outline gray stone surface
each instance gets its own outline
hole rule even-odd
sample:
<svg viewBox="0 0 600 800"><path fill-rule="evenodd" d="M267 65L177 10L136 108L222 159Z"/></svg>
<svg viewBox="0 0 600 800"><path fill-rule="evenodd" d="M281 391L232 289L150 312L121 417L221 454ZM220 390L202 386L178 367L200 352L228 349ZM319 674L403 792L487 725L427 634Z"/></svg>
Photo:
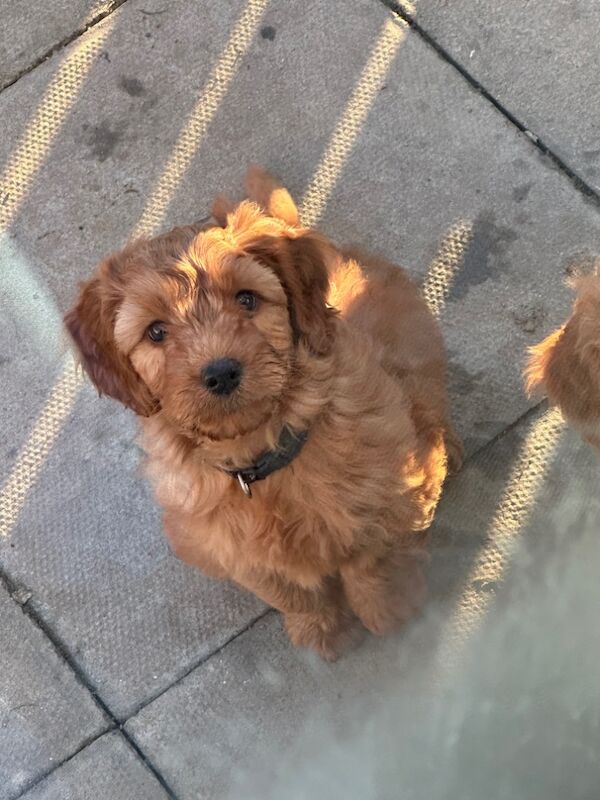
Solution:
<svg viewBox="0 0 600 800"><path fill-rule="evenodd" d="M600 94L597 78L597 66L600 54L597 32L600 22L600 8L596 0L548 0L542 4L512 0L492 4L484 0L413 0L417 22L429 33L498 100L563 159L596 190L600 189L600 147L598 141Z"/></svg>
<svg viewBox="0 0 600 800"><path fill-rule="evenodd" d="M478 556L488 567L502 564L505 580L496 586L472 581L450 621L427 619L415 627L402 647L409 652L394 681L374 675L371 691L348 709L342 734L329 722L296 730L292 745L284 754L278 744L253 763L249 774L241 776L229 797L304 799L326 796L332 800L428 799L433 800L530 798L587 800L596 796L600 775L597 755L600 744L600 687L596 679L600 640L597 617L600 604L597 478L599 461L574 438L568 436L560 443L530 520L508 548L500 527ZM449 669L444 638L453 626L461 635L453 669ZM432 660L422 646L436 622L442 639ZM484 613L473 619L477 604Z"/></svg>
<svg viewBox="0 0 600 800"><path fill-rule="evenodd" d="M307 797L396 798L399 781L406 797L478 798L491 775L491 797L561 797L570 780L574 798L587 798L599 775L594 753L600 738L600 722L595 711L598 695L595 664L600 645L596 623L598 595L593 575L600 556L596 532L598 460L572 433L558 432L535 415L474 459L451 484L432 532L431 601L424 618L400 635L382 640L369 639L332 666L291 648L274 612L129 721L126 726L182 798L261 797ZM484 754L487 748L496 747L497 760Z"/></svg>
<svg viewBox="0 0 600 800"><path fill-rule="evenodd" d="M55 651L44 635L24 613L18 603L10 597L4 586L0 587L0 799L7 800L16 797L24 788L68 757L88 740L96 736L108 727L108 723L88 692L80 685L73 673Z"/></svg>
<svg viewBox="0 0 600 800"><path fill-rule="evenodd" d="M263 606L251 596L237 591L227 583L212 581L173 558L160 531L160 518L145 482L138 474L132 420L110 403L101 403L88 387L82 393L49 456L24 509L6 541L0 539L2 566L33 594L30 601L66 643L94 686L116 715L126 716L141 702L155 694L228 639L262 611Z"/></svg>
<svg viewBox="0 0 600 800"><path fill-rule="evenodd" d="M110 732L96 740L32 789L23 795L23 800L165 800L168 796L157 780L136 755L118 732Z"/></svg>
<svg viewBox="0 0 600 800"><path fill-rule="evenodd" d="M77 32L81 31L95 19L118 4L112 0L53 0L38 9L27 8L25 4L19 0L4 0L2 7L2 24L0 28L0 89L16 79L19 74L29 68L47 53Z"/></svg>
<svg viewBox="0 0 600 800"><path fill-rule="evenodd" d="M378 664L388 664L396 648L389 639L384 642L373 642L334 665L319 661L310 654L292 649L281 627L279 615L271 611L268 616L164 695L127 722L126 728L170 782L179 798L226 798L238 776L258 762L262 764L292 745L296 733L309 721L316 725L335 715L339 718L345 703L367 689Z"/></svg>

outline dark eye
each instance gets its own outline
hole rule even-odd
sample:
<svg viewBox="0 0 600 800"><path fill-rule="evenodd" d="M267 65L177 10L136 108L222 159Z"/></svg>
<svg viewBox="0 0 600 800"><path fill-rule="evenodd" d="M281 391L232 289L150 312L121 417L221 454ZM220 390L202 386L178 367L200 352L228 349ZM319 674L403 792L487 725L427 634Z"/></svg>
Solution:
<svg viewBox="0 0 600 800"><path fill-rule="evenodd" d="M256 309L257 305L257 298L255 294L250 291L246 290L241 290L236 296L237 302L247 310L252 311Z"/></svg>
<svg viewBox="0 0 600 800"><path fill-rule="evenodd" d="M159 321L156 321L147 327L147 335L152 341L157 343L162 341L165 337L166 333L165 327L163 323Z"/></svg>

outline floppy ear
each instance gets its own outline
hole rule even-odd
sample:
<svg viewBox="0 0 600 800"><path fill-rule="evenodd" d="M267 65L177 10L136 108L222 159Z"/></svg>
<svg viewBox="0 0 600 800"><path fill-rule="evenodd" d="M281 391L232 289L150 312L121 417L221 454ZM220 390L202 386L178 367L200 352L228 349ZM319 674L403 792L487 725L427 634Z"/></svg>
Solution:
<svg viewBox="0 0 600 800"><path fill-rule="evenodd" d="M100 266L97 275L82 286L77 303L65 314L64 322L79 352L84 369L100 393L116 399L142 416L149 416L158 409L158 403L134 369L129 358L117 349L114 339L114 326L120 297L118 289L110 277L114 261L114 257L104 260Z"/></svg>
<svg viewBox="0 0 600 800"><path fill-rule="evenodd" d="M302 341L314 355L325 355L330 351L333 340L335 310L328 307L326 301L329 284L328 277L327 260L335 255L334 248L322 237L311 231L296 236L280 235L263 237L247 246L246 251L270 268L278 277L287 295L291 327L297 341Z"/></svg>

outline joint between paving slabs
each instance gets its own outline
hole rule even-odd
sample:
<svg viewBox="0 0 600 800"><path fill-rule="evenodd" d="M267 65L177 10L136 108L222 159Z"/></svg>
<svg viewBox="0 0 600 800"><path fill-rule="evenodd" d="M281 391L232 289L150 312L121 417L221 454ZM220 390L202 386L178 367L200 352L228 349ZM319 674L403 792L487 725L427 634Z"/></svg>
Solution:
<svg viewBox="0 0 600 800"><path fill-rule="evenodd" d="M514 420L508 424L491 438L476 449L464 460L464 466L480 454L488 450L523 422L534 415L543 408L548 406L548 400L544 399L527 409Z"/></svg>
<svg viewBox="0 0 600 800"><path fill-rule="evenodd" d="M100 12L87 23L76 30L52 46L30 64L19 72L12 78L4 84L0 86L0 93L17 83L23 77L33 71L51 57L66 47L113 13L128 1L126 0L113 0L107 8Z"/></svg>
<svg viewBox="0 0 600 800"><path fill-rule="evenodd" d="M18 599L21 595L22 589L4 570L0 568L0 582L4 585L10 596L21 608L23 612L42 633L52 646L59 657L68 667L74 675L79 684L90 694L93 700L106 718L107 726L96 735L88 738L71 754L38 778L21 792L20 796L42 780L50 775L101 736L117 729L127 744L153 775L165 791L171 800L177 800L176 795L158 770L124 728L125 721L120 721L103 699L69 651L67 646L29 603L29 597L24 603Z"/></svg>
<svg viewBox="0 0 600 800"><path fill-rule="evenodd" d="M94 735L85 738L75 750L58 763L54 764L51 768L37 776L37 777L23 787L19 794L15 796L15 800L18 800L41 783L59 768L66 764L78 755L90 745L106 734L114 730L114 726L110 726Z"/></svg>
<svg viewBox="0 0 600 800"><path fill-rule="evenodd" d="M577 191L596 206L600 208L600 194L567 163L546 144L541 137L531 130L523 123L488 90L430 34L418 23L414 15L400 3L393 0L374 0L379 2L405 22L429 46L445 61L450 65L466 80L469 85L483 97L514 126L518 129L541 154L550 160L554 166L568 178Z"/></svg>
<svg viewBox="0 0 600 800"><path fill-rule="evenodd" d="M121 725L124 725L140 713L145 708L173 688L178 685L194 671L208 662L209 660L223 652L226 648L244 634L251 630L256 624L271 614L275 613L275 609L269 607L257 616L253 618L250 622L235 633L221 645L195 662L189 667L170 684L138 704L128 717L122 720Z"/></svg>
<svg viewBox="0 0 600 800"><path fill-rule="evenodd" d="M52 766L52 768L41 774L23 788L23 789L13 800L18 800L25 795L49 777L57 770L65 765L91 745L103 736L110 732L117 731L122 737L126 744L132 751L136 757L140 759L144 765L156 779L171 800L179 800L179 799L158 771L128 734L119 726L112 725L97 734L89 737L82 742L78 748L60 762Z"/></svg>

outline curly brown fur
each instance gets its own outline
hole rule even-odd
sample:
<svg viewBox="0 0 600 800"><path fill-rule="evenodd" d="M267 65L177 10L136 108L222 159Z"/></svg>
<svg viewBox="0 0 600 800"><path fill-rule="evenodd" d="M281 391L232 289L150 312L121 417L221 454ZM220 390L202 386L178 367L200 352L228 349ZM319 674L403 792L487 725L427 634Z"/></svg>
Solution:
<svg viewBox="0 0 600 800"><path fill-rule="evenodd" d="M448 420L444 349L437 325L412 282L402 270L380 259L340 250L319 234L299 227L296 208L288 193L266 172L253 167L247 182L251 199L234 207L221 198L212 209L218 224L203 229L181 228L157 239L136 242L103 262L66 318L87 371L99 390L125 403L140 416L147 472L164 512L165 531L177 556L216 577L233 579L282 612L291 640L333 659L346 639L353 616L378 635L407 620L423 602L424 530L430 523L450 463L458 469L462 450ZM225 469L250 465L264 451L275 446L283 426L308 433L307 443L293 463L253 486L253 498L247 499ZM244 367L241 384L230 396L213 396L199 378L206 363L226 357L235 359ZM240 291L252 292L259 302L255 310L243 309L235 299ZM167 335L159 344L148 339L148 328L160 320Z"/></svg>
<svg viewBox="0 0 600 800"><path fill-rule="evenodd" d="M600 269L594 274L574 277L570 283L577 293L572 312L567 322L530 350L530 355L525 373L526 388L530 394L545 394L552 404L559 406L564 416L580 433L585 440L600 449Z"/></svg>

